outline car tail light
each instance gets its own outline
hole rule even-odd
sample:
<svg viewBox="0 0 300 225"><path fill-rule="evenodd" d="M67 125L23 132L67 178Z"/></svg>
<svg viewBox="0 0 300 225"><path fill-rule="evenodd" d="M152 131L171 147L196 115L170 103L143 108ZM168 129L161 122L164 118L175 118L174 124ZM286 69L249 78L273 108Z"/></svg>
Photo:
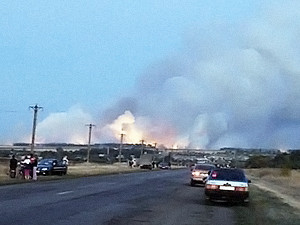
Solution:
<svg viewBox="0 0 300 225"><path fill-rule="evenodd" d="M210 189L215 190L219 188L219 186L217 185L211 184L207 184L205 187L206 189Z"/></svg>
<svg viewBox="0 0 300 225"><path fill-rule="evenodd" d="M214 171L212 174L212 178L217 178L217 172Z"/></svg>
<svg viewBox="0 0 300 225"><path fill-rule="evenodd" d="M235 191L245 192L248 191L248 187L235 187Z"/></svg>

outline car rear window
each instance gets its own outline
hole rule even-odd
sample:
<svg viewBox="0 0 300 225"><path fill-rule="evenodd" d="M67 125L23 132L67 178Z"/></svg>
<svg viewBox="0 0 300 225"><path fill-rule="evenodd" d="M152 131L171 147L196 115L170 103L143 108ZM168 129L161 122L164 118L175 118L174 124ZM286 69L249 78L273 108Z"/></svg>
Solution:
<svg viewBox="0 0 300 225"><path fill-rule="evenodd" d="M216 180L234 181L238 181L245 182L246 180L246 178L243 172L239 170L214 170L211 175L211 179Z"/></svg>
<svg viewBox="0 0 300 225"><path fill-rule="evenodd" d="M53 163L53 160L49 160L45 159L47 160L42 160L37 164L44 165L49 165Z"/></svg>
<svg viewBox="0 0 300 225"><path fill-rule="evenodd" d="M210 165L197 165L196 164L195 169L200 170L211 170L215 168L214 166Z"/></svg>

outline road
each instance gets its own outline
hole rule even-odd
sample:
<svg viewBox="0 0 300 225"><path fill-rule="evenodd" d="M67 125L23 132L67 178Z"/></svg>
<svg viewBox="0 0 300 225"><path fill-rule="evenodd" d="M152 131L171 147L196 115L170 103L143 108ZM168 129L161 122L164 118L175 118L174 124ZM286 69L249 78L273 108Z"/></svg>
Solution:
<svg viewBox="0 0 300 225"><path fill-rule="evenodd" d="M115 175L105 176L88 177L76 179L42 182L32 182L24 184L5 186L0 186L0 225L35 225L39 224L46 225L52 224L59 225L87 225L91 224L100 225L162 225L192 225L201 224L206 225L221 224L225 225L234 224L234 215L233 208L224 204L206 204L203 187L189 187L189 171L185 169L181 170L157 171L142 173L119 174Z"/></svg>

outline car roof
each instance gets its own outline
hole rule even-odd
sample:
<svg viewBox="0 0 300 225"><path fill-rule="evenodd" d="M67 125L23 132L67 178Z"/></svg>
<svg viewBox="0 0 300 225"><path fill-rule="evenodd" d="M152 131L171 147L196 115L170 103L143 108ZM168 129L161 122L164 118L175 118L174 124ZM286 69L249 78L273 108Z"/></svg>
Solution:
<svg viewBox="0 0 300 225"><path fill-rule="evenodd" d="M216 171L220 171L233 172L234 173L235 172L239 172L244 173L244 171L242 169L238 168L221 168L215 167L217 168L213 170Z"/></svg>
<svg viewBox="0 0 300 225"><path fill-rule="evenodd" d="M246 179L246 177L244 172L242 169L234 168L217 168L213 170L209 177L209 179L216 180L221 180L238 181L245 181Z"/></svg>
<svg viewBox="0 0 300 225"><path fill-rule="evenodd" d="M217 167L213 164L206 164L202 163L204 164L200 163L202 164L195 164L194 169L212 169Z"/></svg>
<svg viewBox="0 0 300 225"><path fill-rule="evenodd" d="M46 158L41 160L42 161L54 161L58 159L50 158Z"/></svg>

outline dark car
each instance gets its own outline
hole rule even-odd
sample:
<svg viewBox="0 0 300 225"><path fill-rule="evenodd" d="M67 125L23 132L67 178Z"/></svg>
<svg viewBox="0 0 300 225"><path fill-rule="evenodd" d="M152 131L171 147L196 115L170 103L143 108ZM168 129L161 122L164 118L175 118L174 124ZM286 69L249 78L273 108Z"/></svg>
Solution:
<svg viewBox="0 0 300 225"><path fill-rule="evenodd" d="M191 174L190 179L191 177L190 184L192 186L193 186L198 183L199 184L205 184L207 178L209 174L212 170L216 168L215 165L211 164L197 164L193 166L191 170Z"/></svg>
<svg viewBox="0 0 300 225"><path fill-rule="evenodd" d="M56 174L61 175L65 175L67 172L68 167L67 166L63 161L59 161L56 159L44 159L39 162L38 161L37 170L37 174L40 175L40 174L45 175L52 175Z"/></svg>
<svg viewBox="0 0 300 225"><path fill-rule="evenodd" d="M219 168L212 171L206 182L205 187L205 195L211 200L218 200L237 201L248 202L249 192L249 185L248 185L251 181L247 179L242 169Z"/></svg>
<svg viewBox="0 0 300 225"><path fill-rule="evenodd" d="M171 169L170 163L166 162L160 162L158 165L159 168L162 169Z"/></svg>

